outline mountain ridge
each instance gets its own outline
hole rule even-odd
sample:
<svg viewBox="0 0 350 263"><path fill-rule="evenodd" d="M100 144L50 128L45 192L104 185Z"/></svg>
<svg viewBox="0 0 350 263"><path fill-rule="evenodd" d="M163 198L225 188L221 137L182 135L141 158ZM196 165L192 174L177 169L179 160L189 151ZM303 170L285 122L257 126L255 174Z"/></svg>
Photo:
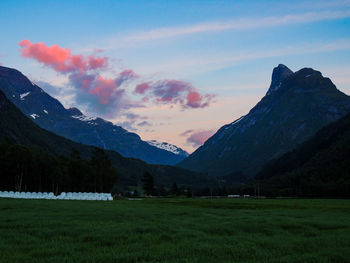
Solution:
<svg viewBox="0 0 350 263"><path fill-rule="evenodd" d="M175 164L187 157L187 153L181 149L178 154L163 148L156 147L141 139L139 135L129 132L123 128L101 118L97 117L87 117L78 108L72 108L66 109L59 101L48 94L42 89L31 81L18 70L0 66L0 88L11 102L15 104L24 114L32 118L34 122L43 128L77 142L95 146L106 149L114 150L126 157L131 157L140 159L152 164Z"/></svg>
<svg viewBox="0 0 350 263"><path fill-rule="evenodd" d="M16 144L33 146L56 156L69 156L73 150L78 151L83 159L89 159L96 147L81 144L55 134L40 127L32 121L32 119L23 114L11 101L7 99L4 93L0 89L0 141L6 141ZM212 182L202 175L198 173L175 167L166 165L152 165L140 160L132 158L127 158L114 151L106 150L106 153L110 159L112 164L118 172L118 176L117 187L125 189L131 186L135 187L141 184L141 179L146 171L152 174L155 180L155 185L169 187L175 182L180 185L193 188L206 186Z"/></svg>
<svg viewBox="0 0 350 263"><path fill-rule="evenodd" d="M324 126L340 118L350 111L350 97L339 91L329 78L323 77L321 73L310 68L304 68L294 73L284 65L280 64L273 70L270 87L263 98L246 114L233 122L222 127L200 147L193 153L179 164L180 167L202 172L211 175L234 177L239 181L243 178L253 177L266 162L277 157L290 150L307 139Z"/></svg>

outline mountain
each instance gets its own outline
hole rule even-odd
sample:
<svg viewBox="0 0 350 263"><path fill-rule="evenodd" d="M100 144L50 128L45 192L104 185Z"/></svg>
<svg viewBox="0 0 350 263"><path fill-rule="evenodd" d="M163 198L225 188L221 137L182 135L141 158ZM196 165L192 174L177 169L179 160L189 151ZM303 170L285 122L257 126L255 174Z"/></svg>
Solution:
<svg viewBox="0 0 350 263"><path fill-rule="evenodd" d="M281 195L284 196L292 195L307 196L315 196L350 197L350 113L339 120L324 127L308 140L292 151L285 154L279 158L270 162L258 173L256 177L260 182L261 194L271 196Z"/></svg>
<svg viewBox="0 0 350 263"><path fill-rule="evenodd" d="M182 156L185 158L189 156L189 154L185 151L178 147L172 144L170 144L166 142L159 142L155 140L151 140L146 142L151 145L160 149L162 149L173 153L177 155Z"/></svg>
<svg viewBox="0 0 350 263"><path fill-rule="evenodd" d="M75 108L66 109L60 102L49 95L20 72L16 70L0 66L0 88L11 102L15 104L22 112L33 120L36 124L45 129L72 140L78 142L99 147L105 149L114 150L126 157L138 158L152 164L176 164L189 155L178 147L179 151L167 150L171 148L160 148L141 140L137 134L129 132L123 128L101 118L90 117L84 116L79 109Z"/></svg>
<svg viewBox="0 0 350 263"><path fill-rule="evenodd" d="M92 153L97 147L84 145L70 140L43 129L34 123L31 119L26 116L13 104L8 100L2 91L0 91L0 142L7 141L13 144L30 145L47 152L56 156L69 156L73 149L77 150L83 159L91 159ZM134 186L141 185L141 179L146 170L153 175L157 186L163 186L170 187L175 181L179 185L195 188L208 186L214 181L198 173L171 166L163 165L152 165L140 160L131 158L126 158L114 151L106 151L108 157L118 173L117 187L125 189L129 186Z"/></svg>
<svg viewBox="0 0 350 263"><path fill-rule="evenodd" d="M179 164L180 167L202 172L211 175L224 176L227 180L239 182L254 176L267 162L291 150L301 143L308 139L324 126L339 119L350 112L350 97L339 91L329 78L323 77L321 73L310 68L304 68L294 73L287 67L279 64L273 71L271 84L266 94L256 106L252 108L248 114L222 127L198 149L186 159Z"/></svg>

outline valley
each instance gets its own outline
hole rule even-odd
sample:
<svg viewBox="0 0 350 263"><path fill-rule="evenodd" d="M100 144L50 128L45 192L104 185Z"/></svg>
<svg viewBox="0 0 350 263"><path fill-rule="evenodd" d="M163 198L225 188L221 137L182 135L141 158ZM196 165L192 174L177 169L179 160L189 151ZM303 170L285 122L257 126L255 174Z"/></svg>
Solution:
<svg viewBox="0 0 350 263"><path fill-rule="evenodd" d="M195 0L162 1L158 0L118 1L45 1L0 0L0 206L0 263L279 263L349 263L350 257L350 0L245 1Z"/></svg>

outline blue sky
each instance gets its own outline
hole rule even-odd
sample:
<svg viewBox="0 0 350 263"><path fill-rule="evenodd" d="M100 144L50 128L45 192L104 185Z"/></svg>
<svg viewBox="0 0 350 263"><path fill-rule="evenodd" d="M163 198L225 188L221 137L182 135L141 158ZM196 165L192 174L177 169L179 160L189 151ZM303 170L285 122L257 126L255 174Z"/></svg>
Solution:
<svg viewBox="0 0 350 263"><path fill-rule="evenodd" d="M145 140L153 139L170 142L191 151L203 140L200 135L208 136L222 126L247 113L267 91L273 67L283 63L295 71L305 67L311 67L320 71L334 82L341 91L350 95L350 1L141 1L4 1L0 2L0 20L1 26L0 63L4 66L17 68L34 81L41 84L45 90L62 101L65 106L75 106L82 109L87 115L101 116L138 133ZM125 70L132 70L139 78L126 81L118 88L120 92L110 105L98 105L92 94L86 94L70 81L69 74L60 72L32 57L23 57L18 43L26 39L33 43L43 42L48 48L55 44L62 48L69 48L73 55L108 57L108 67L98 73L104 78L115 79ZM172 101L160 100L155 92L151 94L141 103L142 97L133 91L139 83L152 83L150 90L159 88L160 83L168 83L168 79L186 83L184 93ZM185 95L194 90L202 96L215 93L215 98L210 99L208 105L203 103L198 107L187 107ZM101 107L108 107L108 113L103 111Z"/></svg>

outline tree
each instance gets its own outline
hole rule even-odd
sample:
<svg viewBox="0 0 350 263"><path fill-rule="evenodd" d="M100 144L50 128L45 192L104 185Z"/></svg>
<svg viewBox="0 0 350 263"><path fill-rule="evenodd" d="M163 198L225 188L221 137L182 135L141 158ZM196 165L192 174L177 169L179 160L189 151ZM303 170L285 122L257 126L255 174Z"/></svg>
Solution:
<svg viewBox="0 0 350 263"><path fill-rule="evenodd" d="M179 194L179 190L177 185L176 182L174 182L172 188L172 194L177 195Z"/></svg>
<svg viewBox="0 0 350 263"><path fill-rule="evenodd" d="M117 178L117 173L115 169L112 165L105 151L99 148L94 148L90 162L91 167L92 165L93 181L94 191L105 192L111 192L111 190Z"/></svg>
<svg viewBox="0 0 350 263"><path fill-rule="evenodd" d="M33 164L32 157L32 152L28 147L14 144L8 148L8 150L5 156L6 163L9 170L13 173L12 178L12 185L9 185L16 191L22 191L22 187L26 181L28 181L31 168Z"/></svg>
<svg viewBox="0 0 350 263"><path fill-rule="evenodd" d="M188 187L186 190L187 197L190 198L192 197L192 190Z"/></svg>
<svg viewBox="0 0 350 263"><path fill-rule="evenodd" d="M142 180L141 178L142 183L142 186L147 196L148 195L152 195L154 192L154 181L153 177L150 173L146 171L144 174Z"/></svg>

